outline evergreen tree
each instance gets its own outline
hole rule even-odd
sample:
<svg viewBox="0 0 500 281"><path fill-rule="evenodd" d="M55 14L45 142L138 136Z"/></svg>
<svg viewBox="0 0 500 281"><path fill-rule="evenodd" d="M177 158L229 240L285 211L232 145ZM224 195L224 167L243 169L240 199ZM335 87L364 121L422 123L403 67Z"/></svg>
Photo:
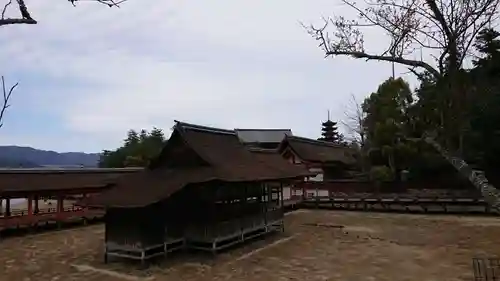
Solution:
<svg viewBox="0 0 500 281"><path fill-rule="evenodd" d="M99 163L99 167L115 168L128 167L145 167L149 165L150 161L160 153L166 141L162 130L154 127L151 133L143 129L139 133L134 130L129 130L127 133L127 137L124 141L123 146L113 151L105 150L101 155Z"/></svg>
<svg viewBox="0 0 500 281"><path fill-rule="evenodd" d="M413 98L408 83L401 78L390 78L380 84L377 90L364 100L362 107L366 115L363 121L363 125L366 130L367 143L371 146L369 154L373 164L388 166L394 175L397 175L399 170L406 168L408 155L411 155L411 149L401 142L401 137L407 135L409 126L411 122L408 117L408 112L413 104Z"/></svg>

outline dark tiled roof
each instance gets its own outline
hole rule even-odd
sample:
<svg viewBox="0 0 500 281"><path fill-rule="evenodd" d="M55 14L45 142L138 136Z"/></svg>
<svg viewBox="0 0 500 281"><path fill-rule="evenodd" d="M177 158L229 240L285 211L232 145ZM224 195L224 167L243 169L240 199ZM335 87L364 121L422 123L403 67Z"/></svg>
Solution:
<svg viewBox="0 0 500 281"><path fill-rule="evenodd" d="M257 157L246 148L239 140L234 131L206 130L205 127L199 127L189 124L182 124L181 128L185 141L207 162L216 169L218 178L228 181L250 181L287 178L297 177L296 170L291 170L279 169L266 161L262 158Z"/></svg>
<svg viewBox="0 0 500 281"><path fill-rule="evenodd" d="M290 163L279 154L278 150L274 149L249 148L248 148L259 160L273 166L273 167L278 168L284 170L292 170L298 174L305 176L313 176L316 174L310 172L305 165L298 164L294 164Z"/></svg>
<svg viewBox="0 0 500 281"><path fill-rule="evenodd" d="M262 181L300 178L310 174L307 170L289 164L284 161L269 161L269 156L256 155L248 150L240 141L234 131L207 127L177 122L171 137L159 157L161 159L167 159L174 164L176 160L168 156L176 150L171 147L174 143L178 145L183 144L193 151L204 161L196 167L176 167L171 164L167 167L159 164L143 172L121 178L114 188L92 198L86 204L90 206L119 207L133 207L149 205L167 198L177 191L191 184L203 183L216 180L230 182ZM173 138L182 138L181 142Z"/></svg>
<svg viewBox="0 0 500 281"><path fill-rule="evenodd" d="M0 194L5 194L14 192L43 191L51 191L73 189L95 187L104 187L115 182L117 178L128 173L134 173L143 170L142 168L106 169L91 168L59 169L0 169Z"/></svg>
<svg viewBox="0 0 500 281"><path fill-rule="evenodd" d="M244 143L280 143L285 135L291 136L293 135L291 129L234 129L239 139Z"/></svg>
<svg viewBox="0 0 500 281"><path fill-rule="evenodd" d="M108 189L97 195L89 198L79 203L80 204L92 207L122 207L127 208L140 207L155 203L163 199L168 197L192 183L208 182L216 179L214 175L215 171L210 167L202 167L182 169L169 169L161 167L153 170L146 170L140 173L128 175L121 177L113 188Z"/></svg>
<svg viewBox="0 0 500 281"><path fill-rule="evenodd" d="M336 162L351 165L355 163L355 159L352 150L342 145L336 144L329 142L316 140L294 136L287 136L280 145L279 150L281 153L288 147L290 147L294 153L304 161L326 163L331 163Z"/></svg>

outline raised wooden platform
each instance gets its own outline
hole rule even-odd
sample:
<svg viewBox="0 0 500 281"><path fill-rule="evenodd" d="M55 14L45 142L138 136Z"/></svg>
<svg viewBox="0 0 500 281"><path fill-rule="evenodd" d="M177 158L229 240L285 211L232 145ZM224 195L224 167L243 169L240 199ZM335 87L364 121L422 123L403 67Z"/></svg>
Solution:
<svg viewBox="0 0 500 281"><path fill-rule="evenodd" d="M278 231L284 231L283 210L278 209L272 212L267 213L267 216L255 216L244 218L240 220L226 221L213 226L206 225L204 226L191 226L186 229L185 235L187 248L196 249L215 253L232 246L271 232Z"/></svg>
<svg viewBox="0 0 500 281"><path fill-rule="evenodd" d="M116 257L137 260L144 262L152 258L159 256L165 256L169 253L179 250L185 247L185 238L177 238L167 237L164 242L165 243L160 244L144 246L140 245L132 245L118 244L111 242L107 242L105 245L105 262L108 262L108 257Z"/></svg>

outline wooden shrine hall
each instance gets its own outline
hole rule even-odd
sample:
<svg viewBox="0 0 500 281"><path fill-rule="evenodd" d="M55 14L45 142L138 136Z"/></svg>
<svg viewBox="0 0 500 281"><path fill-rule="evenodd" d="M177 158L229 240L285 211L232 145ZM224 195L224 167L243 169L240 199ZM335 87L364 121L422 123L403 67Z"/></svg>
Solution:
<svg viewBox="0 0 500 281"><path fill-rule="evenodd" d="M251 151L242 144L234 131L194 125L176 121L173 132L157 159L152 162L149 168L141 172L120 177L114 187L80 203L89 207L106 209L105 225L105 262L111 257L129 258L144 261L154 256L165 255L170 252L184 247L209 251L215 254L217 251L259 235L278 230L284 230L283 184L300 181L311 173L304 167L290 164L278 154L259 151Z"/></svg>
<svg viewBox="0 0 500 281"><path fill-rule="evenodd" d="M356 164L355 151L346 146L330 142L320 140L316 140L295 136L286 135L278 147L278 151L288 162L301 165L305 165L311 172L315 172L317 176L310 180L317 181L322 181L335 180L343 178L351 178L350 172L357 170Z"/></svg>

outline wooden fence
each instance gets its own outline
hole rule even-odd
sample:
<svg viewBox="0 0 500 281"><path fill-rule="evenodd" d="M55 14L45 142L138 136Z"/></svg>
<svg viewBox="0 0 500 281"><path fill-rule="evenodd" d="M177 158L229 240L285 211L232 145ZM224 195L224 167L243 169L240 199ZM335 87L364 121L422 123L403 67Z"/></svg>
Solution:
<svg viewBox="0 0 500 281"><path fill-rule="evenodd" d="M481 196L480 192L471 187L458 186L440 186L414 182L406 183L385 183L378 186L370 182L365 182L350 180L340 180L325 182L302 182L289 187L285 195L286 200L296 202L300 207L374 211L418 212L451 213L491 213L491 210Z"/></svg>

